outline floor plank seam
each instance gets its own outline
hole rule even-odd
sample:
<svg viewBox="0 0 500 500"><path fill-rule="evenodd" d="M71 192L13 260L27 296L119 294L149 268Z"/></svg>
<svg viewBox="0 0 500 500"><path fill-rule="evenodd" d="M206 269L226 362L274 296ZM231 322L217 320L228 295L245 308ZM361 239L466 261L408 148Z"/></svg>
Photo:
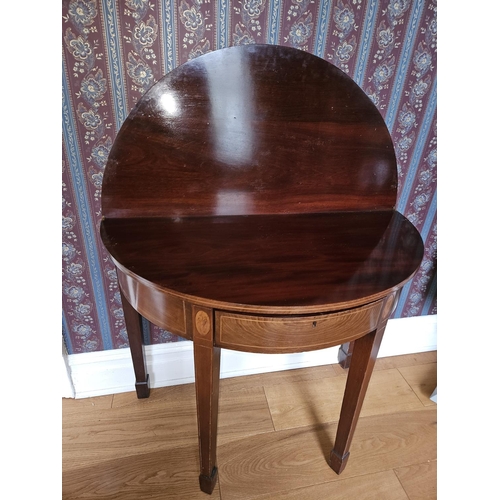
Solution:
<svg viewBox="0 0 500 500"><path fill-rule="evenodd" d="M408 500L412 500L411 499L405 487L400 478L396 472L395 469L392 469L392 471L397 480L401 486Z"/></svg>
<svg viewBox="0 0 500 500"><path fill-rule="evenodd" d="M413 387L413 386L407 379L398 367L397 369L398 371L401 375L407 384L411 389L413 393L416 397L420 403L424 408L428 406L429 405L425 405Z"/></svg>
<svg viewBox="0 0 500 500"><path fill-rule="evenodd" d="M276 426L274 421L270 406L268 397L265 386L262 386L264 393L269 414L273 428L274 432L277 432Z"/></svg>

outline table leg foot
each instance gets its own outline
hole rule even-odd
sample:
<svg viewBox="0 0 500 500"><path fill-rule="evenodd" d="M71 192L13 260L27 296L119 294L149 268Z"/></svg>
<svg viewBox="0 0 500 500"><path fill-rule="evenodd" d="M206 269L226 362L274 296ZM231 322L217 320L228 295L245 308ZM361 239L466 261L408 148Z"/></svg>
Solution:
<svg viewBox="0 0 500 500"><path fill-rule="evenodd" d="M146 377L146 381L142 382L136 382L135 384L136 394L138 399L148 398L150 394L149 379L149 374L147 374Z"/></svg>
<svg viewBox="0 0 500 500"><path fill-rule="evenodd" d="M340 475L346 466L350 453L351 452L347 452L343 457L340 457L333 449L330 454L330 461L329 465L336 473Z"/></svg>
<svg viewBox="0 0 500 500"><path fill-rule="evenodd" d="M206 492L204 493L210 494L212 493L216 484L218 475L218 471L217 467L214 467L213 469L210 477L203 475L200 474L199 478L200 486L201 491Z"/></svg>

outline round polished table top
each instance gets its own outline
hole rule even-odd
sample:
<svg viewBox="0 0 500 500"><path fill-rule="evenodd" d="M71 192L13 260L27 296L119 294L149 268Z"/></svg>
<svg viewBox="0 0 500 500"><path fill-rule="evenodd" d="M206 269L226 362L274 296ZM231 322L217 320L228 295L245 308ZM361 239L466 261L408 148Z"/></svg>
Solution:
<svg viewBox="0 0 500 500"><path fill-rule="evenodd" d="M257 45L222 49L202 56L176 68L150 89L137 104L121 128L108 159L103 181L101 236L119 270L139 281L184 297L202 299L209 306L232 309L238 307L272 313L282 310L288 314L349 308L380 298L410 279L418 268L424 252L421 237L411 223L394 209L397 192L397 169L392 139L377 108L352 79L327 61L302 51L281 46Z"/></svg>

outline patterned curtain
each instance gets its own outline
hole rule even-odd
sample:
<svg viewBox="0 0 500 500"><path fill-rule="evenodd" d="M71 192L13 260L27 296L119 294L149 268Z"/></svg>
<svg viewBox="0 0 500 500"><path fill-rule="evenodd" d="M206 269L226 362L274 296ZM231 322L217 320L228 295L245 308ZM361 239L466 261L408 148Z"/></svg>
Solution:
<svg viewBox="0 0 500 500"><path fill-rule="evenodd" d="M436 105L436 0L215 0L156 0L64 0L62 11L63 162L62 259L63 334L69 354L128 347L115 268L99 238L101 181L107 157L119 128L137 101L155 81L179 65L204 53L233 45L262 43L292 46L312 53L329 61L351 76L370 97L384 117L394 142L398 161L399 189L397 209L408 217L421 233L425 244L424 260L414 279L404 287L394 318L436 314L436 166L437 162ZM146 343L153 344L183 340L144 321Z"/></svg>

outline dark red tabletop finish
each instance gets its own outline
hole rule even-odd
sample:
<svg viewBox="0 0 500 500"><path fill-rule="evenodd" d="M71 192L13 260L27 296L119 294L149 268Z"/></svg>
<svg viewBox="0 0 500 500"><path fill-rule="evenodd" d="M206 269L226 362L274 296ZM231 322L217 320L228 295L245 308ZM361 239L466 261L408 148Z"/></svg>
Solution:
<svg viewBox="0 0 500 500"><path fill-rule="evenodd" d="M326 61L295 49L273 46L232 47L207 54L182 65L161 80L143 97L122 126L110 155L103 180L102 199L103 215L107 218L120 217L273 214L393 209L395 203L397 187L396 161L390 136L381 116L371 101L349 77Z"/></svg>
<svg viewBox="0 0 500 500"><path fill-rule="evenodd" d="M400 213L391 211L343 212L311 214L162 218L108 219L104 227L103 237L107 247L116 261L126 269L152 283L187 296L203 298L227 309L232 309L232 304L254 306L253 310L267 311L270 306L276 313L281 305L288 310L290 306L300 308L300 312L346 308L351 301L373 300L405 281L422 259L422 248L414 228Z"/></svg>
<svg viewBox="0 0 500 500"><path fill-rule="evenodd" d="M263 352L287 352L355 340L352 371L360 376L348 382L336 444L331 456L331 467L340 473L347 461L349 445L386 323L395 306L402 286L415 274L423 256L423 240L409 221L394 209L397 195L397 165L391 137L378 109L352 79L330 63L306 52L282 46L250 45L210 52L178 67L147 91L121 127L109 156L103 179L101 238L116 263L140 398L149 395L136 310L162 327L194 341L200 429L201 488L210 493L216 479L215 450L219 346ZM323 314L311 327L321 326L312 334L305 319L310 314ZM200 374L211 382L200 382Z"/></svg>

